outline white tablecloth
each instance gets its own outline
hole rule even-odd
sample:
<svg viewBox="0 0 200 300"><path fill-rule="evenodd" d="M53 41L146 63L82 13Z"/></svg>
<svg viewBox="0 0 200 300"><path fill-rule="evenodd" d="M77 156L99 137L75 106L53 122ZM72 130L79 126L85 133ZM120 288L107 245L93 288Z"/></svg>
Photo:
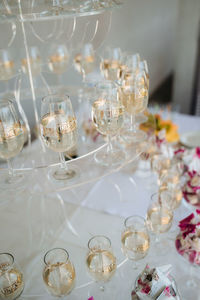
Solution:
<svg viewBox="0 0 200 300"><path fill-rule="evenodd" d="M124 218L130 215L137 214L145 216L151 194L157 190L156 180L153 174L149 173L133 172L136 166L135 162L120 171L103 178L94 183L87 184L80 187L58 193L44 194L43 186L44 176L41 170L37 170L33 176L29 174L27 184L23 190L13 190L6 194L1 192L0 213L0 252L12 252L25 274L25 290L20 299L53 299L46 291L42 281L43 257L46 251L56 246L63 247L69 251L70 257L75 266L77 275L76 289L67 297L70 299L87 300L88 297L93 295L95 300L103 299L122 300L130 300L131 289L138 273L148 261L152 266L171 263L173 267L173 275L179 284L179 288L181 292L181 279L184 274L188 274L188 265L177 253L174 246L174 239L178 231L178 221L189 214L191 209L182 204L176 211L172 228L168 233L162 235L161 241L166 244L169 250L167 255L158 257L154 255L154 246L152 242L150 251L147 257L139 263L139 269L136 271L131 268L131 263L126 261L121 252L120 245L120 236L123 225ZM97 284L92 282L86 270L85 261L85 256L87 252L87 243L90 237L96 234L103 234L110 237L118 264L118 268L115 276L106 286L105 293L100 292ZM176 114L173 119L179 126L179 133L200 129L200 118ZM188 300L193 298L183 295Z"/></svg>

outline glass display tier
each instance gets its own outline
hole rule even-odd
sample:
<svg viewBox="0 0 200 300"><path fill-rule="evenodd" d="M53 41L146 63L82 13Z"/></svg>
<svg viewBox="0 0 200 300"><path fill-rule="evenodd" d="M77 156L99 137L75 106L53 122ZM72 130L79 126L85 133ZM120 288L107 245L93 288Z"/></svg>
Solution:
<svg viewBox="0 0 200 300"><path fill-rule="evenodd" d="M121 0L95 0L77 1L51 0L42 0L36 1L28 0L24 1L12 0L5 0L0 2L0 23L12 21L18 21L25 22L34 21L54 20L59 18L78 17L99 14L107 10L111 10L120 6L125 1Z"/></svg>

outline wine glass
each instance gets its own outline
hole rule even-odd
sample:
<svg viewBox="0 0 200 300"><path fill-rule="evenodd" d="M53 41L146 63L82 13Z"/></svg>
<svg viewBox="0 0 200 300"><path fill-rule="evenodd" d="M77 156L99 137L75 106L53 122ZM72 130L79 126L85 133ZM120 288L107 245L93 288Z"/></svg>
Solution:
<svg viewBox="0 0 200 300"><path fill-rule="evenodd" d="M172 208L175 209L179 207L181 203L182 197L181 179L180 176L179 172L172 168L173 169L168 170L166 174L165 172L162 177L161 175L160 181L160 185L159 190L162 191L166 190L171 192L172 196Z"/></svg>
<svg viewBox="0 0 200 300"><path fill-rule="evenodd" d="M68 180L72 180L77 175L77 171L75 167L71 168L68 167L64 157L64 152L68 152L76 145L77 141L77 125L76 118L74 114L71 102L69 96L65 95L53 94L42 98L40 127L42 140L47 147L55 152L59 152L61 166L54 170L50 171L50 177L51 177L58 181Z"/></svg>
<svg viewBox="0 0 200 300"><path fill-rule="evenodd" d="M68 66L69 60L69 52L66 46L64 45L54 45L50 47L48 58L48 66L50 71L55 74L60 75L66 72Z"/></svg>
<svg viewBox="0 0 200 300"><path fill-rule="evenodd" d="M30 47L29 52L29 61L32 75L35 76L39 75L41 72L41 58L39 50L37 47ZM21 65L22 71L26 74L28 74L28 70L29 66L27 58L25 54L25 52L21 60Z"/></svg>
<svg viewBox="0 0 200 300"><path fill-rule="evenodd" d="M12 78L16 73L16 66L14 60L14 58L11 51L7 49L0 49L0 80L2 80L6 81Z"/></svg>
<svg viewBox="0 0 200 300"><path fill-rule="evenodd" d="M125 158L124 152L120 149L114 148L112 144L112 137L116 136L120 131L123 125L124 119L124 108L120 100L117 96L117 89L114 83L109 81L104 81L96 85L96 95L97 99L93 102L92 107L92 119L95 126L98 132L106 136L108 140L108 144L106 149L103 149L95 154L95 158L96 162L106 166L113 166L121 163Z"/></svg>
<svg viewBox="0 0 200 300"><path fill-rule="evenodd" d="M112 48L114 49L107 47L109 48L106 48L103 54L100 65L101 72L105 79L108 80L113 81L117 81L121 79L122 75L122 69L124 68L124 64L122 64L122 52L120 48Z"/></svg>
<svg viewBox="0 0 200 300"><path fill-rule="evenodd" d="M142 61L139 61L139 69L142 73L143 70L146 76L146 81L148 91L149 89L149 74L147 62L146 60ZM143 112L136 115L136 124L140 124L146 122L147 122L148 119Z"/></svg>
<svg viewBox="0 0 200 300"><path fill-rule="evenodd" d="M170 230L173 220L173 210L171 206L169 204L172 202L166 197L170 197L170 194L163 193L161 196L159 193L155 193L151 196L151 200L150 203L148 207L146 219L147 221L147 226L150 231L154 234L155 234L155 248L159 253L164 254L164 252L161 246L160 241L160 234L163 234Z"/></svg>
<svg viewBox="0 0 200 300"><path fill-rule="evenodd" d="M68 252L64 249L60 248L55 248L50 250L45 254L44 259L45 267L43 271L43 279L47 289L50 294L54 296L60 297L68 295L73 289L75 285L75 280L76 276L75 269L73 265L70 261Z"/></svg>
<svg viewBox="0 0 200 300"><path fill-rule="evenodd" d="M89 250L86 259L86 263L88 271L95 281L100 282L101 284L106 282L110 280L112 278L115 273L117 265L116 263L116 259L113 253L110 240L107 236L98 235L91 238L88 243L88 248ZM102 286L99 288L103 291L104 291L104 287Z"/></svg>
<svg viewBox="0 0 200 300"><path fill-rule="evenodd" d="M150 247L150 239L146 225L146 223L145 219L139 216L135 215L125 218L124 227L121 237L122 249L122 250L125 255L128 259L133 261L135 262L134 266L135 270L137 268L136 261L143 259L148 253L148 251Z"/></svg>
<svg viewBox="0 0 200 300"><path fill-rule="evenodd" d="M12 255L8 253L0 253L0 299L4 300L5 299L13 300L19 298L23 291L24 287L24 280L23 275L20 269L16 264Z"/></svg>
<svg viewBox="0 0 200 300"><path fill-rule="evenodd" d="M144 72L138 72L138 74L135 70L124 74L124 79L121 86L119 95L124 105L126 113L130 116L130 124L129 128L124 130L124 137L128 143L135 142L141 142L145 140L147 136L145 132L137 129L136 122L136 116L140 113L144 112L147 107L148 103L148 89L146 76Z"/></svg>
<svg viewBox="0 0 200 300"><path fill-rule="evenodd" d="M17 113L14 106L13 102L9 99L3 98L0 102L0 159L7 160L8 166L8 177L5 178L4 181L5 184L16 184L20 182L23 178L22 174L16 174L13 169L10 159L14 157L19 154L23 147L24 143L24 132Z"/></svg>
<svg viewBox="0 0 200 300"><path fill-rule="evenodd" d="M165 173L166 175L169 169L170 169L171 163L170 159L164 155L160 153L156 153L158 154L153 155L151 159L151 170L157 174L158 178L158 185L160 185L161 181L161 179L164 175Z"/></svg>
<svg viewBox="0 0 200 300"><path fill-rule="evenodd" d="M91 73L93 72L96 67L96 62L97 58L92 44L88 43L86 44L85 44L81 50L81 52L75 55L74 60L74 66L77 72L81 74L83 77L83 82L86 82L86 76Z"/></svg>

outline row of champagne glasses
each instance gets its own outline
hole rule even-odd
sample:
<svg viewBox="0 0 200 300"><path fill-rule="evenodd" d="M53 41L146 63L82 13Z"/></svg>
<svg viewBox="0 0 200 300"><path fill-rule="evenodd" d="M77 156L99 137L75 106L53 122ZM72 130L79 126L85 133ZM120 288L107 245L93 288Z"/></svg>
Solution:
<svg viewBox="0 0 200 300"><path fill-rule="evenodd" d="M43 66L47 64L49 72L59 75L67 71L70 56L69 51L65 45L53 45L47 49L47 53L45 53L45 60L42 59L41 54L38 47L31 47L28 49L29 53L29 62L28 60L25 51L21 51L21 60L19 61L14 59L12 52L9 50L3 50L5 49L0 50L0 80L8 80L15 76L20 68L24 74L28 74L29 66L31 70L32 76L38 76L42 71Z"/></svg>
<svg viewBox="0 0 200 300"><path fill-rule="evenodd" d="M143 259L148 254L150 246L150 239L149 230L156 234L168 231L172 223L172 215L169 215L165 206L160 206L160 210L154 205L155 203L154 194L148 210L146 220L140 216L131 216L125 219L121 235L121 248L123 253L130 261L135 262ZM60 248L55 248L50 250L45 254L44 259L45 266L43 272L43 279L49 293L55 296L64 296L69 294L75 286L76 273L74 265L70 261L68 252L64 249ZM117 269L117 260L113 251L110 239L107 237L102 235L92 236L88 243L88 251L86 257L86 264L88 272L93 279L100 284L100 288L103 292L105 283L112 279ZM15 299L22 293L24 285L23 275L19 268L14 263L14 259L12 255L4 253L0 255L0 287L1 299L7 299L8 292L10 296L10 300ZM134 263L134 268L138 267ZM152 205L152 200L154 204Z"/></svg>
<svg viewBox="0 0 200 300"><path fill-rule="evenodd" d="M42 138L46 146L50 149L60 154L61 166L63 166L54 172L53 177L57 180L72 179L76 174L75 170L66 170L67 166L64 157L63 152L67 152L75 146L77 142L77 123L70 99L67 95L49 95L43 98L41 108L41 114L40 129ZM119 95L119 89L113 82L105 81L97 84L94 98L92 100L92 118L97 130L108 138L108 147L106 151L98 152L95 157L96 161L104 165L109 166L121 163L125 158L124 152L119 149L113 149L111 141L111 137L118 135L124 124L125 115L124 112L124 106ZM0 132L1 142L0 155L2 159L8 159L16 156L22 149L24 142L24 137L23 130L13 104L10 100L4 99L1 102L0 113L1 130Z"/></svg>

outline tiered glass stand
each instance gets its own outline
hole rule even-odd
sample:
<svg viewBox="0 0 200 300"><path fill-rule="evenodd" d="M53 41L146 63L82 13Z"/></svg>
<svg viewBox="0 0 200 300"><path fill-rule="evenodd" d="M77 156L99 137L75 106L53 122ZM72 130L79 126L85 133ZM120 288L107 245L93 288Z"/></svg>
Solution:
<svg viewBox="0 0 200 300"><path fill-rule="evenodd" d="M0 78L0 99L5 96L15 99L21 118L25 126L27 134L27 145L20 154L15 158L13 163L15 171L23 173L24 179L21 187L11 186L2 188L0 199L0 236L1 252L12 252L23 269L25 277L25 290L20 299L52 299L46 292L42 283L41 275L43 264L43 255L46 250L57 246L65 248L69 251L77 271L77 285L69 299L86 299L95 294L98 290L93 282L94 287L87 289L92 281L85 271L84 259L88 239L94 234L110 234L108 228L116 221L116 236L112 237L114 244L118 244L117 248L120 266L123 259L118 240L117 234L121 225L121 218L113 217L84 208L86 197L91 189L94 182L135 162L142 151L148 147L145 143L139 147L123 144L119 146L126 152L126 159L114 167L103 167L94 162L94 153L103 150L107 143L103 138L99 138L97 142L87 141L81 138L83 129L79 125L79 138L76 153L78 157L66 163L70 165L77 166L79 170L79 177L71 183L61 184L54 183L48 179L48 170L58 164L57 155L45 148L37 134L37 139L31 143L30 115L34 121L37 133L40 116L40 105L42 97L48 94L62 91L70 96L77 115L77 122L81 118L80 107L85 105L94 94L94 88L90 86L73 87L67 85L66 73L59 75L53 74L48 70L46 58L49 48L62 42L70 49L71 65L74 53L79 51L84 43L92 42L95 50L102 42L109 28L111 20L111 10L120 6L120 1L102 1L110 5L102 5L101 1L84 1L91 4L76 11L65 5L60 8L51 6L54 1L17 1L5 0L0 3L0 19L1 33L6 32L6 45L0 45L2 57L6 56L12 69L8 78ZM31 47L36 45L41 57L40 72L36 75L32 72ZM1 160L0 171L1 179L7 172L6 166ZM21 67L22 58L27 66L25 72ZM111 291L117 281L113 281L109 283ZM90 111L87 110L86 118L90 118ZM84 96L80 102L80 95ZM117 299L123 299L122 295ZM114 143L118 144L117 138Z"/></svg>

